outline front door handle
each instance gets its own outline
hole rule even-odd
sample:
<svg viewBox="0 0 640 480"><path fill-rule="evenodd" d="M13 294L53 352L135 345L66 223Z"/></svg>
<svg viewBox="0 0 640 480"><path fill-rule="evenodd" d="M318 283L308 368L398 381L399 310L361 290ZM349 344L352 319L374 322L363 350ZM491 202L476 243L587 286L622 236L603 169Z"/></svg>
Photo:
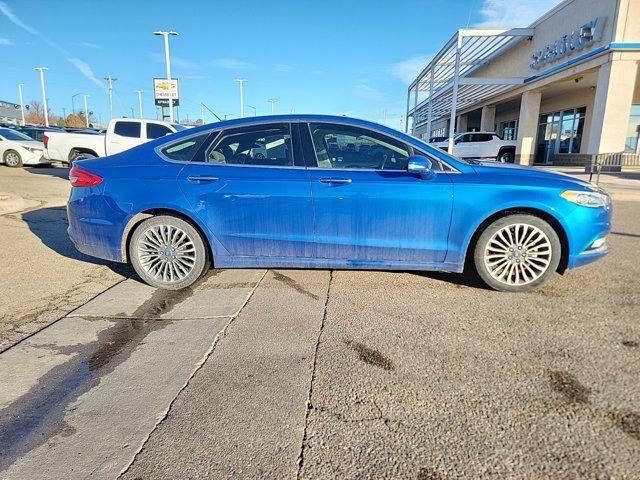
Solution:
<svg viewBox="0 0 640 480"><path fill-rule="evenodd" d="M331 184L349 184L353 181L351 179L343 178L321 178L318 180L322 183Z"/></svg>
<svg viewBox="0 0 640 480"><path fill-rule="evenodd" d="M219 180L219 177L211 176L187 176L188 180L192 182L204 182L202 183L209 182L214 182Z"/></svg>

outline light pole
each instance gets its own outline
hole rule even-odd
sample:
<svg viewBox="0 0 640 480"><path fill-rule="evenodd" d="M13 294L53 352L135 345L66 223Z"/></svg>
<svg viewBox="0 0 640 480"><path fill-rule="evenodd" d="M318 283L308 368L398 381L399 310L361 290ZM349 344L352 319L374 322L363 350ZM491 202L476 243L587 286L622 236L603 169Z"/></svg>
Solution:
<svg viewBox="0 0 640 480"><path fill-rule="evenodd" d="M71 100L72 98L72 113L75 114L75 107L74 100L76 96L82 95L82 93L77 93L73 95L72 94Z"/></svg>
<svg viewBox="0 0 640 480"><path fill-rule="evenodd" d="M138 94L139 106L140 117L142 120L143 116L142 97L143 90L136 90L137 94Z"/></svg>
<svg viewBox="0 0 640 480"><path fill-rule="evenodd" d="M85 94L84 97L85 118L86 122L86 126L88 129L89 125L89 118L88 105L87 98L90 96Z"/></svg>
<svg viewBox="0 0 640 480"><path fill-rule="evenodd" d="M173 92L171 86L171 69L170 65L169 44L168 38L170 34L176 36L179 34L174 31L155 31L153 35L161 35L164 37L165 55L166 63L167 79L169 83L169 106L170 122L173 123L174 122L173 101Z"/></svg>
<svg viewBox="0 0 640 480"><path fill-rule="evenodd" d="M46 127L49 127L48 110L46 96L44 78L44 70L48 70L48 67L35 67L34 70L39 70L40 74L42 94L43 98L43 105L45 124Z"/></svg>
<svg viewBox="0 0 640 480"><path fill-rule="evenodd" d="M104 78L108 83L109 104L110 112L110 121L113 117L113 82L117 80L117 78L113 77L109 75L109 76Z"/></svg>
<svg viewBox="0 0 640 480"><path fill-rule="evenodd" d="M22 87L25 85L19 83L18 87L19 91L19 96L21 112L21 120L23 127L26 123L25 122L24 108Z"/></svg>
<svg viewBox="0 0 640 480"><path fill-rule="evenodd" d="M239 83L240 104L240 118L244 118L244 110L243 91L243 83L249 81L245 79L236 79L235 81Z"/></svg>
<svg viewBox="0 0 640 480"><path fill-rule="evenodd" d="M202 125L206 124L205 123L204 105L203 101L202 103L201 101L201 115Z"/></svg>
<svg viewBox="0 0 640 480"><path fill-rule="evenodd" d="M274 99L270 99L269 101L271 104L271 115L275 115L275 106L276 100Z"/></svg>
<svg viewBox="0 0 640 480"><path fill-rule="evenodd" d="M257 116L257 110L255 106L249 105L247 104L246 106L253 109L254 112L254 116Z"/></svg>

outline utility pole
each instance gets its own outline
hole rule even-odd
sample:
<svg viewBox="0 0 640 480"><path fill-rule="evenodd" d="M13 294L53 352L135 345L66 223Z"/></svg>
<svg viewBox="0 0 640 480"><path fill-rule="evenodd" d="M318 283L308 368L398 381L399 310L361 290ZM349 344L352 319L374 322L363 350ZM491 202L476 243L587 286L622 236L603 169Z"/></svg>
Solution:
<svg viewBox="0 0 640 480"><path fill-rule="evenodd" d="M43 105L45 124L46 127L49 127L48 110L45 88L44 77L44 70L48 70L48 67L35 67L34 70L39 70L40 74L42 94L43 98Z"/></svg>
<svg viewBox="0 0 640 480"><path fill-rule="evenodd" d="M117 80L118 79L109 75L110 76L104 78L107 80L108 84L109 104L110 112L110 121L113 117L113 82Z"/></svg>
<svg viewBox="0 0 640 480"><path fill-rule="evenodd" d="M89 125L89 118L88 105L87 98L90 96L85 94L84 97L85 118L86 122L86 126L88 129Z"/></svg>
<svg viewBox="0 0 640 480"><path fill-rule="evenodd" d="M73 95L72 96L72 113L75 114L75 107L74 100L76 96L81 95L83 94L81 93L77 93Z"/></svg>
<svg viewBox="0 0 640 480"><path fill-rule="evenodd" d="M204 105L203 101L202 103L201 101L201 117L202 123L204 126L205 122Z"/></svg>
<svg viewBox="0 0 640 480"><path fill-rule="evenodd" d="M19 83L18 87L19 91L19 96L21 111L21 118L22 126L26 125L25 120L24 108L22 87L25 85Z"/></svg>
<svg viewBox="0 0 640 480"><path fill-rule="evenodd" d="M275 106L276 100L274 99L270 99L268 100L271 104L271 115L275 115Z"/></svg>
<svg viewBox="0 0 640 480"><path fill-rule="evenodd" d="M169 110L170 122L173 123L174 122L173 101L173 92L171 86L172 85L170 60L169 49L169 43L168 39L170 35L174 36L178 36L178 33L174 31L155 31L153 35L164 36L165 55L167 76L167 80L169 83Z"/></svg>
<svg viewBox="0 0 640 480"><path fill-rule="evenodd" d="M62 107L63 115L63 117L66 125L66 118L67 120L66 111L65 107Z"/></svg>
<svg viewBox="0 0 640 480"><path fill-rule="evenodd" d="M249 81L245 79L236 79L235 81L239 83L240 106L240 118L244 118L244 109L243 90L243 83Z"/></svg>
<svg viewBox="0 0 640 480"><path fill-rule="evenodd" d="M143 96L141 96L143 92L142 90L136 90L137 94L138 94L139 106L140 117L142 120L143 116L142 97Z"/></svg>

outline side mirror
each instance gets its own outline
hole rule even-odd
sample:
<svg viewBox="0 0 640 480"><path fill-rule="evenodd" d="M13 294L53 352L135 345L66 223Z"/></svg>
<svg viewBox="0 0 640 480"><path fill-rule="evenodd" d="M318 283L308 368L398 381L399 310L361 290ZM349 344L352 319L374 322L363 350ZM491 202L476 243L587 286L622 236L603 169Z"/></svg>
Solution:
<svg viewBox="0 0 640 480"><path fill-rule="evenodd" d="M414 155L410 157L409 156L407 169L408 173L418 176L424 179L429 179L433 178L435 174L432 169L432 164L431 160L424 156L418 155Z"/></svg>

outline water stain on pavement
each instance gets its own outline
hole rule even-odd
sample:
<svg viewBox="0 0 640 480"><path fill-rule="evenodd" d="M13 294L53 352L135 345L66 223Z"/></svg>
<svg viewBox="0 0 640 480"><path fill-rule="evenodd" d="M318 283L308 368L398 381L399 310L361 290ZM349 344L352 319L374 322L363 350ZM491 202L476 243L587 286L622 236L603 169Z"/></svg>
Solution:
<svg viewBox="0 0 640 480"><path fill-rule="evenodd" d="M588 403L591 390L583 385L571 374L567 372L553 370L548 372L548 376L551 387L554 391L561 394L566 402L570 404L574 404L578 403L583 404Z"/></svg>
<svg viewBox="0 0 640 480"><path fill-rule="evenodd" d="M133 319L110 320L111 325L99 332L97 340L89 343L65 346L46 344L32 346L71 356L66 362L53 368L39 379L28 392L0 411L0 473L22 456L41 445L57 434L68 436L74 434L74 429L65 422L67 407L85 393L99 384L103 376L111 372L131 355L149 334L170 325L173 321L152 319L172 310L176 306L189 298L197 286L178 291L158 290L133 313ZM210 276L216 275L218 271L210 271L196 286ZM104 319L85 318L84 320L104 322Z"/></svg>
<svg viewBox="0 0 640 480"><path fill-rule="evenodd" d="M443 478L438 472L431 468L423 467L419 470L417 477L417 480L440 480Z"/></svg>
<svg viewBox="0 0 640 480"><path fill-rule="evenodd" d="M631 340L625 340L621 342L623 346L631 348L635 348L639 346L639 344L637 341Z"/></svg>
<svg viewBox="0 0 640 480"><path fill-rule="evenodd" d="M610 412L609 416L618 428L636 440L640 441L640 414L632 411L616 411Z"/></svg>
<svg viewBox="0 0 640 480"><path fill-rule="evenodd" d="M370 348L361 343L349 340L345 340L345 344L350 348L357 353L360 360L370 365L389 371L393 370L394 368L393 362L379 351Z"/></svg>
<svg viewBox="0 0 640 480"><path fill-rule="evenodd" d="M315 300L319 300L319 296L311 292L306 289L292 278L276 271L272 270L272 273L275 280L279 281L292 288L298 292L307 296Z"/></svg>

